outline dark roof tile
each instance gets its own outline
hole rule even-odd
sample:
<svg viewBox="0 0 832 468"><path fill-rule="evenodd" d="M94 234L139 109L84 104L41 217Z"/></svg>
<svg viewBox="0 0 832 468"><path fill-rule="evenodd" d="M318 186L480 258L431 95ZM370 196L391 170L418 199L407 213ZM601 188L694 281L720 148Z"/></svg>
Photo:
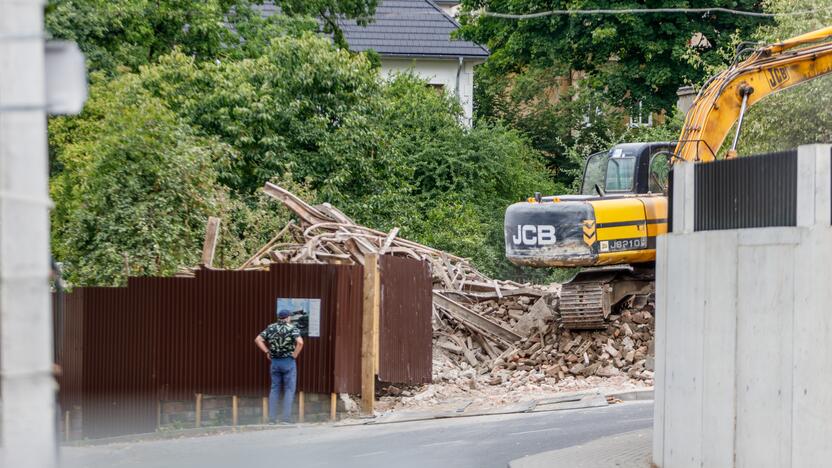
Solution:
<svg viewBox="0 0 832 468"><path fill-rule="evenodd" d="M357 51L372 49L382 55L448 57L477 57L486 58L489 54L487 49L471 41L453 40L450 35L460 26L448 16L431 0L380 0L373 21L366 26L358 26L354 20L339 20L338 22L351 49ZM277 10L273 3L266 2L257 7L264 17L272 16Z"/></svg>

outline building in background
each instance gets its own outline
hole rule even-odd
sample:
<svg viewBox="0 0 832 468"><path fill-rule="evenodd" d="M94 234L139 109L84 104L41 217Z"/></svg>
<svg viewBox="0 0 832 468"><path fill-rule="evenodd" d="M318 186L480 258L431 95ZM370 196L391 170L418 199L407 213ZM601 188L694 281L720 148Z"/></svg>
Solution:
<svg viewBox="0 0 832 468"><path fill-rule="evenodd" d="M459 1L405 0L380 0L374 19L368 26L360 26L350 20L338 21L351 51L375 50L381 57L381 73L386 76L409 71L426 80L429 85L456 97L463 109L463 124L470 126L473 114L473 88L475 67L487 59L489 52L486 48L473 42L453 39L452 35L460 26L451 16L459 7ZM275 13L278 8L267 3L259 7L262 15L267 17Z"/></svg>
<svg viewBox="0 0 832 468"><path fill-rule="evenodd" d="M452 17L456 18L461 7L461 1L457 0L434 0L434 3L438 6L447 14Z"/></svg>

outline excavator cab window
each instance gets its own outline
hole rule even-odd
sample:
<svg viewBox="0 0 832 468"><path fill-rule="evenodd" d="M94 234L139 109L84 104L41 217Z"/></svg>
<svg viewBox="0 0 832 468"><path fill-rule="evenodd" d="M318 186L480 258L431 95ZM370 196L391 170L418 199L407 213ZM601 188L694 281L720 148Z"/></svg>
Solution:
<svg viewBox="0 0 832 468"><path fill-rule="evenodd" d="M592 155L587 159L581 193L584 195L599 195L596 191L596 186L603 188L606 184L604 183L609 157L609 152L600 152Z"/></svg>
<svg viewBox="0 0 832 468"><path fill-rule="evenodd" d="M632 191L636 166L636 157L627 155L621 149L612 149L610 157L607 166L605 186L605 191L610 192L627 192Z"/></svg>
<svg viewBox="0 0 832 468"><path fill-rule="evenodd" d="M608 152L597 153L592 155L587 159L581 193L585 195L599 195L596 186L600 188L603 193L610 192L632 192L634 187L634 180L637 167L637 161L635 152L618 148L614 148Z"/></svg>

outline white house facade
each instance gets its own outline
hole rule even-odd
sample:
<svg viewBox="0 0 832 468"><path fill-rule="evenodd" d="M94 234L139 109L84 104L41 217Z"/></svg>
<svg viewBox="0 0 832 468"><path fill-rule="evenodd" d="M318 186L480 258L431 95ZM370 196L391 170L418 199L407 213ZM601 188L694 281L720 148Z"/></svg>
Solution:
<svg viewBox="0 0 832 468"><path fill-rule="evenodd" d="M473 112L473 88L475 67L485 61L489 55L488 49L470 41L456 40L450 36L460 27L453 17L459 6L459 1L423 0L380 0L372 22L364 27L351 20L339 20L338 23L351 50L356 51L374 50L381 57L381 74L388 77L397 73L410 72L427 81L430 85L442 90L458 99L463 111L463 124L471 126ZM275 6L267 4L261 5L261 14L268 16L276 11Z"/></svg>

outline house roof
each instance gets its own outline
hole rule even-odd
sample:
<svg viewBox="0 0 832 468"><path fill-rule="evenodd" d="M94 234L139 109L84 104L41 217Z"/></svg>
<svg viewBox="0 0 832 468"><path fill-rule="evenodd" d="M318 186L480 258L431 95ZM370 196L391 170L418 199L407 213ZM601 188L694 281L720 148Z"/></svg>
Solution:
<svg viewBox="0 0 832 468"><path fill-rule="evenodd" d="M353 20L341 19L338 23L351 50L357 51L374 50L383 56L448 58L464 57L469 58L487 58L490 52L484 47L470 41L452 39L451 35L459 26L454 19L445 14L432 0L380 0L375 13L374 20L366 26L360 26ZM262 16L269 17L278 10L273 4L267 2L259 7Z"/></svg>

